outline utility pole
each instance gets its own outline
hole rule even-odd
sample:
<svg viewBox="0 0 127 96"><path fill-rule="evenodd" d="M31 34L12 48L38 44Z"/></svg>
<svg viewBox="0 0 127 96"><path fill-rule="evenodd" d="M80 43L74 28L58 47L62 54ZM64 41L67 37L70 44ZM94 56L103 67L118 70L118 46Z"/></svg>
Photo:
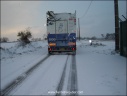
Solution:
<svg viewBox="0 0 127 96"><path fill-rule="evenodd" d="M118 6L118 0L114 0L114 6L115 20L115 51L119 51L119 19Z"/></svg>
<svg viewBox="0 0 127 96"><path fill-rule="evenodd" d="M126 19L127 17L127 9L126 11ZM126 1L126 9L127 7L127 0Z"/></svg>
<svg viewBox="0 0 127 96"><path fill-rule="evenodd" d="M79 42L80 40L80 22L78 17L78 21L79 33Z"/></svg>

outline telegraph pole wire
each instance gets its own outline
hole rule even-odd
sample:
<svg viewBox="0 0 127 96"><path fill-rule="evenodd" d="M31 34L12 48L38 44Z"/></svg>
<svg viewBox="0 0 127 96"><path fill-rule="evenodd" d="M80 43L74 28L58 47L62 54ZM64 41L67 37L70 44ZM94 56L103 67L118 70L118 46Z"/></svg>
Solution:
<svg viewBox="0 0 127 96"><path fill-rule="evenodd" d="M78 31L79 35L79 42L80 40L80 19L84 18L86 15L91 5L93 0L91 0L91 1L86 11L82 17L78 18L78 27L79 31L78 29L79 33Z"/></svg>
<svg viewBox="0 0 127 96"><path fill-rule="evenodd" d="M85 17L91 5L93 0L91 0L91 1L86 11L82 17L80 17L80 19Z"/></svg>

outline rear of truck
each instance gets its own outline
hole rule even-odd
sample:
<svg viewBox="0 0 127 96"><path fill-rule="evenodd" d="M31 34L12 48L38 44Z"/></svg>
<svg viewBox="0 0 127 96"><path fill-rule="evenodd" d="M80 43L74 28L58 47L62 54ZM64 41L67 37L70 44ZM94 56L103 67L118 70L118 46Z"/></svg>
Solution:
<svg viewBox="0 0 127 96"><path fill-rule="evenodd" d="M47 14L47 28L48 36L47 34L48 46L48 50L49 54L51 54L55 52L70 52L74 54L76 54L76 13L73 14L69 13L55 13L52 11L48 11Z"/></svg>

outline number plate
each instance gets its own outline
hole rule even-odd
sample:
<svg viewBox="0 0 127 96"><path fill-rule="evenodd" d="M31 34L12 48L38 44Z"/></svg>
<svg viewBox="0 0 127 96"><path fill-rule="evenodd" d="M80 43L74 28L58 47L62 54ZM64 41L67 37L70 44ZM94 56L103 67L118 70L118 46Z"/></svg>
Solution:
<svg viewBox="0 0 127 96"><path fill-rule="evenodd" d="M66 50L64 48L60 48L61 52L62 51Z"/></svg>

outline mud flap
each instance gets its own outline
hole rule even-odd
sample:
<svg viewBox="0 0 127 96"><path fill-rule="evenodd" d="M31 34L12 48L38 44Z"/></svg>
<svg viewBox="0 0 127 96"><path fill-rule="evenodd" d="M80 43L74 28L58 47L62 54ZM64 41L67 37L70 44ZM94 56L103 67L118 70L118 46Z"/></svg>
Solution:
<svg viewBox="0 0 127 96"><path fill-rule="evenodd" d="M76 51L74 51L73 50L72 55L76 55Z"/></svg>
<svg viewBox="0 0 127 96"><path fill-rule="evenodd" d="M48 54L51 55L53 53L49 51L48 50Z"/></svg>

